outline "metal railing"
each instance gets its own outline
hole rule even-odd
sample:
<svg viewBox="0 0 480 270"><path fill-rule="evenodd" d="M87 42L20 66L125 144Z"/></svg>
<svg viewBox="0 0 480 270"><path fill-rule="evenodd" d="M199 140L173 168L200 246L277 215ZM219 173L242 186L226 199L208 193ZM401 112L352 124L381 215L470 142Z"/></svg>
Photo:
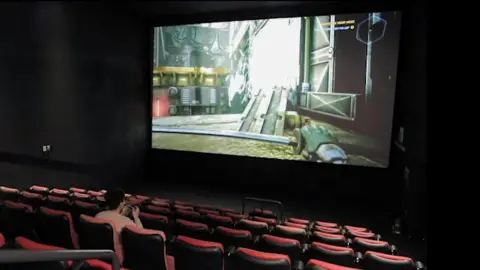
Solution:
<svg viewBox="0 0 480 270"><path fill-rule="evenodd" d="M4 250L0 250L0 264L21 263L43 262L66 261L83 261L91 259L107 259L111 260L112 268L114 270L120 270L121 268L120 262L115 252L108 250L61 250L55 251L33 250L2 249ZM80 264L78 268L82 265Z"/></svg>
<svg viewBox="0 0 480 270"><path fill-rule="evenodd" d="M283 221L284 219L284 211L283 204L279 201L267 199L250 197L245 197L242 202L242 214L245 214L245 207L247 203L252 202L259 203L260 205L260 209L263 211L265 205L275 205L279 208L280 212L280 219L278 220Z"/></svg>

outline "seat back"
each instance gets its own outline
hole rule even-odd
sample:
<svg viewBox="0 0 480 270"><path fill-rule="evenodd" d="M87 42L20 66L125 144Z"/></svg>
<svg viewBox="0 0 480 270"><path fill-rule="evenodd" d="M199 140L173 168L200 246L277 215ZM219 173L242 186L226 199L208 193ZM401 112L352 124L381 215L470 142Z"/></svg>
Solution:
<svg viewBox="0 0 480 270"><path fill-rule="evenodd" d="M43 195L43 196L47 196L49 193L49 188L43 186L35 185L34 185L29 188L29 190L30 192Z"/></svg>
<svg viewBox="0 0 480 270"><path fill-rule="evenodd" d="M220 216L220 212L216 210L201 208L197 208L197 212L201 214L202 215L211 215Z"/></svg>
<svg viewBox="0 0 480 270"><path fill-rule="evenodd" d="M81 214L79 220L77 230L79 237L79 242L80 248L85 249L107 249L115 251L121 262L123 261L123 249L120 243L119 235L115 229L115 225L108 221L103 219L95 218L87 215Z"/></svg>
<svg viewBox="0 0 480 270"><path fill-rule="evenodd" d="M237 222L243 219L246 219L246 215L230 212L221 212L226 216L231 217L234 222Z"/></svg>
<svg viewBox="0 0 480 270"><path fill-rule="evenodd" d="M341 229L332 227L327 227L316 225L314 228L315 231L317 231L332 234L343 234L343 231Z"/></svg>
<svg viewBox="0 0 480 270"><path fill-rule="evenodd" d="M191 221L195 222L199 222L202 220L200 214L194 211L188 210L183 210L177 209L175 213L175 217L178 219L188 220Z"/></svg>
<svg viewBox="0 0 480 270"><path fill-rule="evenodd" d="M364 232L368 232L369 230L367 228L363 227L359 227L355 226L345 225L346 226L342 227L348 231L353 231Z"/></svg>
<svg viewBox="0 0 480 270"><path fill-rule="evenodd" d="M342 246L346 246L347 244L347 239L342 235L332 234L315 231L311 234L310 239L314 242L319 242L333 245Z"/></svg>
<svg viewBox="0 0 480 270"><path fill-rule="evenodd" d="M50 190L50 194L54 196L61 197L67 197L67 199L70 195L70 191L61 189L54 188Z"/></svg>
<svg viewBox="0 0 480 270"><path fill-rule="evenodd" d="M354 266L356 257L353 249L352 248L336 246L317 242L313 242L307 252L307 258L319 260L339 265L344 266L350 267Z"/></svg>
<svg viewBox="0 0 480 270"><path fill-rule="evenodd" d="M75 192L80 193L85 193L88 191L85 189L76 187L72 187L68 190L73 193Z"/></svg>
<svg viewBox="0 0 480 270"><path fill-rule="evenodd" d="M10 269L21 270L29 270L33 269L38 270L61 270L68 269L72 265L72 261L54 261L52 262L42 262L20 263L12 264ZM43 244L36 242L24 237L17 237L15 240L15 244L16 248L30 250L41 250L52 251L65 250L62 248Z"/></svg>
<svg viewBox="0 0 480 270"><path fill-rule="evenodd" d="M79 216L83 214L83 215L87 215L93 217L101 211L100 207L97 204L84 202L82 201L75 200L73 203L73 209L75 214Z"/></svg>
<svg viewBox="0 0 480 270"><path fill-rule="evenodd" d="M213 235L213 239L217 242L221 243L225 247L233 246L237 247L241 247L252 248L253 246L253 239L252 235L249 231L245 230L241 230L229 228L221 226L217 226L215 230Z"/></svg>
<svg viewBox="0 0 480 270"><path fill-rule="evenodd" d="M9 238L14 238L18 236L23 236L32 239L37 239L37 237L34 228L34 217L33 208L29 205L21 203L9 201L5 201L0 212L1 214L0 221L0 225L3 233Z"/></svg>
<svg viewBox="0 0 480 270"><path fill-rule="evenodd" d="M268 224L264 222L254 221L245 219L241 219L235 226L236 229L246 230L251 231L252 235L256 236L264 234L268 232Z"/></svg>
<svg viewBox="0 0 480 270"><path fill-rule="evenodd" d="M267 218L258 216L254 216L253 215L252 220L257 221L264 222L268 224L270 226L275 226L277 224L277 220L274 218Z"/></svg>
<svg viewBox="0 0 480 270"><path fill-rule="evenodd" d="M17 202L20 191L19 190L15 188L11 188L2 186L0 186L0 201L8 201Z"/></svg>
<svg viewBox="0 0 480 270"><path fill-rule="evenodd" d="M274 229L271 234L277 236L292 239L299 240L300 244L304 244L306 240L307 234L305 230L300 228L292 227L281 225L277 225Z"/></svg>
<svg viewBox="0 0 480 270"><path fill-rule="evenodd" d="M52 196L53 195L49 195L45 201L45 206L48 208L62 211L66 211L68 212L72 211L69 199L68 198Z"/></svg>
<svg viewBox="0 0 480 270"><path fill-rule="evenodd" d="M139 217L141 221L144 228L147 229L155 230L165 232L163 233L167 236L167 240L171 232L171 228L169 224L169 220L168 217L146 213L140 213Z"/></svg>
<svg viewBox="0 0 480 270"><path fill-rule="evenodd" d="M365 270L381 269L384 270L411 270L416 269L414 261L410 258L401 256L390 255L382 253L367 251L364 255L362 262L362 265Z"/></svg>
<svg viewBox="0 0 480 270"><path fill-rule="evenodd" d="M259 251L282 254L288 255L292 260L298 260L302 251L302 246L298 240L280 237L266 234L261 236L258 245Z"/></svg>
<svg viewBox="0 0 480 270"><path fill-rule="evenodd" d="M208 226L205 224L181 219L177 219L175 223L175 228L174 233L177 235L181 235L191 237L196 239L205 240L209 240L211 236L209 230Z"/></svg>
<svg viewBox="0 0 480 270"><path fill-rule="evenodd" d="M170 204L169 201L157 199L153 199L155 200L150 201L150 205L161 207L168 208L170 208Z"/></svg>
<svg viewBox="0 0 480 270"><path fill-rule="evenodd" d="M199 240L183 236L178 236L175 240L173 247L174 255L176 259L175 262L175 270L195 270L199 269L218 270L223 270L223 261L224 250L222 244L218 243Z"/></svg>
<svg viewBox="0 0 480 270"><path fill-rule="evenodd" d="M35 228L40 242L49 245L71 249L79 248L78 237L74 227L73 220L71 214L67 212L41 207L37 214L37 220Z"/></svg>
<svg viewBox="0 0 480 270"><path fill-rule="evenodd" d="M204 220L207 225L212 228L215 228L219 226L232 228L234 224L232 218L227 216L223 216L210 214L207 214L204 218Z"/></svg>
<svg viewBox="0 0 480 270"><path fill-rule="evenodd" d="M281 254L270 253L258 251L251 249L243 248L239 248L227 259L228 269L235 270L246 270L244 269L253 270L291 270L291 262L289 256Z"/></svg>
<svg viewBox="0 0 480 270"><path fill-rule="evenodd" d="M124 250L124 261L123 266L129 269L150 270L167 270L165 241L166 243L166 237L164 233L158 230L142 229L135 226L127 226L122 229L121 236L122 245Z"/></svg>
<svg viewBox="0 0 480 270"><path fill-rule="evenodd" d="M373 251L383 253L387 253L385 254L391 253L391 251L389 243L385 241L381 241L369 239L359 238L358 237L353 239L352 247L353 247L355 251L359 252L364 253L368 251Z"/></svg>
<svg viewBox="0 0 480 270"><path fill-rule="evenodd" d="M266 218L272 218L276 219L276 215L273 211L269 210L262 209L256 208L258 209L254 209L250 214L252 216L258 216Z"/></svg>
<svg viewBox="0 0 480 270"><path fill-rule="evenodd" d="M371 232L353 231L347 231L347 235L352 239L353 239L357 237L367 239L376 239L377 237L377 235L375 233Z"/></svg>
<svg viewBox="0 0 480 270"><path fill-rule="evenodd" d="M193 206L181 205L175 205L177 204L173 205L173 208L176 210L194 211L195 211Z"/></svg>
<svg viewBox="0 0 480 270"><path fill-rule="evenodd" d="M291 227L304 229L306 231L310 228L307 225L303 224L288 222L284 222L283 225L286 226Z"/></svg>
<svg viewBox="0 0 480 270"><path fill-rule="evenodd" d="M288 222L299 224L307 225L307 227L310 223L310 221L305 219L295 218L288 218Z"/></svg>
<svg viewBox="0 0 480 270"><path fill-rule="evenodd" d="M22 193L21 191L19 198L19 202L21 202L29 205L32 206L33 209L37 209L42 205L43 205L45 199L43 195L35 193L27 192L28 191L23 191Z"/></svg>
<svg viewBox="0 0 480 270"><path fill-rule="evenodd" d="M89 203L93 201L94 199L94 197L92 195L83 193L75 192L71 194L72 201L73 200L80 201Z"/></svg>
<svg viewBox="0 0 480 270"><path fill-rule="evenodd" d="M316 221L315 224L316 225L324 227L339 228L338 224L336 223L328 222L320 221Z"/></svg>
<svg viewBox="0 0 480 270"><path fill-rule="evenodd" d="M310 259L305 266L304 270L361 270L357 268L355 268L347 267L330 263L314 259Z"/></svg>
<svg viewBox="0 0 480 270"><path fill-rule="evenodd" d="M158 215L166 216L168 217L172 217L172 213L169 208L161 206L151 205L146 205L142 207L142 212Z"/></svg>

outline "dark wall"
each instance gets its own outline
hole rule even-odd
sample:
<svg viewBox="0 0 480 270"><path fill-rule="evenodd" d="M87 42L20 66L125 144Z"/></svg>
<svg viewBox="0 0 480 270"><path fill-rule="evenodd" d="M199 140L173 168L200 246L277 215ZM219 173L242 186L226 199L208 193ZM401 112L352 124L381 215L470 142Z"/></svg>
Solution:
<svg viewBox="0 0 480 270"><path fill-rule="evenodd" d="M145 90L149 88L150 52L150 31L146 24L118 8L95 3L26 2L0 4L0 161L14 162L0 166L1 185L12 181L18 186L24 186L31 182L42 182L54 178L61 184L77 179L93 179L107 181L119 180L138 168L144 160L146 151L149 147L147 131L150 119L148 109L148 95ZM42 161L41 147L44 143L52 146L49 162ZM34 173L39 170L43 173Z"/></svg>
<svg viewBox="0 0 480 270"><path fill-rule="evenodd" d="M423 19L424 15L415 4L405 3L400 8L405 11L402 17L403 23L407 22L409 26L402 26L402 46L400 56L397 95L398 106L395 113L401 115L398 119L402 118L411 137L404 139L410 152L408 157L392 156L390 168L384 169L316 164L310 163L202 154L198 153L152 150L149 166L153 176L148 181L165 186L169 183L182 183L189 186L202 185L235 191L245 191L251 194L280 198L293 198L304 200L313 205L335 207L342 205L347 208L365 211L378 211L389 215L404 207L404 195L403 166L396 164L405 160L413 167L420 168L425 157L425 151L422 152L426 138L425 126L421 119L425 119L426 89L424 67L418 63L425 53L425 47L416 40L425 33L425 28L414 28L410 23ZM199 22L202 18L211 21L238 18L258 18L266 15L276 16L313 15L314 11L318 14L368 12L374 11L399 10L395 8L380 7L378 3L365 4L360 2L346 5L326 4L316 8L310 7L306 10L300 6L286 10L260 10L243 12L193 16L179 19L160 17L152 20L156 25L182 23L187 20ZM416 184L421 184L424 178L418 169L414 171L415 177Z"/></svg>

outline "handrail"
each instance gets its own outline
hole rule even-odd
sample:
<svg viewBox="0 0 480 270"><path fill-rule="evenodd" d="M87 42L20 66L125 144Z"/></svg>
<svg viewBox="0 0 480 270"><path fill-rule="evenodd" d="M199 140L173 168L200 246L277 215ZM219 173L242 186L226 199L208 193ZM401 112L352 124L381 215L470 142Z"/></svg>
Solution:
<svg viewBox="0 0 480 270"><path fill-rule="evenodd" d="M20 263L37 262L60 261L69 261L67 260L77 261L93 259L110 259L112 264L113 270L120 270L120 262L116 254L111 250L58 250L54 251L36 250L30 250L4 249L0 251L0 264L7 263Z"/></svg>
<svg viewBox="0 0 480 270"><path fill-rule="evenodd" d="M247 202L251 201L260 203L260 209L263 210L263 205L265 204L269 204L278 205L278 208L279 206L281 216L280 217L280 221L283 221L284 217L284 210L283 205L280 201L267 199L251 197L245 197L242 201L242 214L245 214L245 206Z"/></svg>

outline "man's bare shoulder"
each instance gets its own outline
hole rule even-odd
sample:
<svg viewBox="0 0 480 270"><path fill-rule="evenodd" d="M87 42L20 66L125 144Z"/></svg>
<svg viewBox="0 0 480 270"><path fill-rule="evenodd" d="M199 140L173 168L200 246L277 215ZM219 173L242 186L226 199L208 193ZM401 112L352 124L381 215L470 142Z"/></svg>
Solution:
<svg viewBox="0 0 480 270"><path fill-rule="evenodd" d="M115 223L121 222L122 223L132 223L134 222L130 219L118 213L115 213L111 211L104 211L100 212L94 217L111 221Z"/></svg>

